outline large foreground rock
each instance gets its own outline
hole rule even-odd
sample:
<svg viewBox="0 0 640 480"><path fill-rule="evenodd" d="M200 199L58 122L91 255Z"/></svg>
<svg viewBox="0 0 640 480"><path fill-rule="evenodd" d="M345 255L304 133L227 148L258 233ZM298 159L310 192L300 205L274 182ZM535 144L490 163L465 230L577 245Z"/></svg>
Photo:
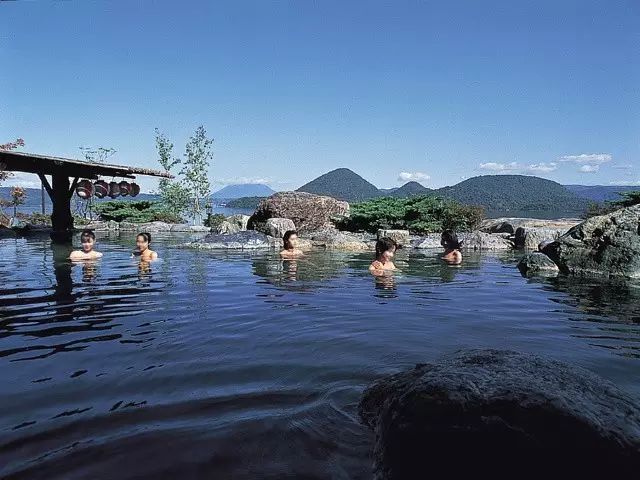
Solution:
<svg viewBox="0 0 640 480"><path fill-rule="evenodd" d="M597 275L609 277L619 277L640 278L640 204L630 207L621 209L606 215L593 217L574 227L556 241L545 246L542 251L551 258L560 268L563 272L581 275Z"/></svg>
<svg viewBox="0 0 640 480"><path fill-rule="evenodd" d="M316 195L303 192L279 192L261 201L256 210L249 220L248 228L263 231L265 222L270 218L286 218L292 220L300 233L307 233L332 226L331 218L349 215L349 204L330 197Z"/></svg>
<svg viewBox="0 0 640 480"><path fill-rule="evenodd" d="M217 250L259 250L275 248L281 246L281 240L273 238L259 232L253 231L245 231L232 234L210 234L200 241L187 243L182 246L190 248Z"/></svg>
<svg viewBox="0 0 640 480"><path fill-rule="evenodd" d="M362 420L375 431L375 479L458 478L466 474L472 478L559 478L560 474L570 474L569 478L613 478L621 473L637 476L640 466L640 407L636 400L607 381L587 371L533 355L493 350L472 350L455 353L432 365L418 365L415 369L382 379L364 392L359 409Z"/></svg>
<svg viewBox="0 0 640 480"><path fill-rule="evenodd" d="M556 276L559 272L558 266L546 255L540 252L534 252L524 256L518 263L517 267L523 276Z"/></svg>

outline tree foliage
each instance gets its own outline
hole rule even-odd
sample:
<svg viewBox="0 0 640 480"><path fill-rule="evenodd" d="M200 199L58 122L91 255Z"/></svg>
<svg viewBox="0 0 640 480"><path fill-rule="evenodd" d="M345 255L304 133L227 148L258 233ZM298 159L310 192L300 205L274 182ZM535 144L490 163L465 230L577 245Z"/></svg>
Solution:
<svg viewBox="0 0 640 480"><path fill-rule="evenodd" d="M161 221L169 223L180 223L181 219L165 208L162 202L146 201L128 201L117 200L101 203L95 206L95 210L98 214L101 220L121 222L126 221L134 223L144 223L156 221Z"/></svg>
<svg viewBox="0 0 640 480"><path fill-rule="evenodd" d="M208 138L204 126L199 126L186 144L185 159L180 173L184 178L184 184L188 190L191 197L190 211L195 218L200 218L207 205L210 200L210 183L208 177L209 162L213 157L212 147L213 139Z"/></svg>
<svg viewBox="0 0 640 480"><path fill-rule="evenodd" d="M0 151L11 151L24 146L26 144L22 138L19 138L14 141L0 144ZM5 180L11 176L11 173L5 170L5 165L0 164L0 182Z"/></svg>
<svg viewBox="0 0 640 480"><path fill-rule="evenodd" d="M433 196L420 196L402 199L386 197L375 199L352 205L349 217L342 219L338 222L339 227L352 231L363 231L374 232L380 229L407 229L413 233L422 234L440 232L448 228L461 231L476 229L484 217L484 209L480 207L461 204L455 201Z"/></svg>
<svg viewBox="0 0 640 480"><path fill-rule="evenodd" d="M625 191L617 194L621 197L617 200L600 203L594 202L590 203L589 207L584 218L589 218L594 216L605 215L619 209L640 204L640 191Z"/></svg>
<svg viewBox="0 0 640 480"><path fill-rule="evenodd" d="M633 206L639 204L640 204L640 191L628 191L619 193L621 198L610 203L615 207L620 208Z"/></svg>
<svg viewBox="0 0 640 480"><path fill-rule="evenodd" d="M80 146L79 149L82 153L86 161L90 163L104 163L108 158L112 156L117 152L114 148L108 147L88 147Z"/></svg>
<svg viewBox="0 0 640 480"><path fill-rule="evenodd" d="M16 215L18 206L24 204L27 194L26 189L18 186L13 186L10 192L11 204L14 210L14 218Z"/></svg>
<svg viewBox="0 0 640 480"><path fill-rule="evenodd" d="M207 174L208 162L212 155L210 150L211 140L206 139L206 133L203 127L199 127L187 145L185 161L173 156L173 143L157 129L155 129L158 160L165 172L173 174L177 178L173 179L162 178L159 183L159 192L165 209L178 217L188 212L195 216L200 215L206 206L206 202L201 201L209 195L209 184ZM181 171L176 171L178 165L182 165Z"/></svg>
<svg viewBox="0 0 640 480"><path fill-rule="evenodd" d="M254 197L242 197L228 201L226 205L229 208L256 209L260 201L268 197L252 196Z"/></svg>

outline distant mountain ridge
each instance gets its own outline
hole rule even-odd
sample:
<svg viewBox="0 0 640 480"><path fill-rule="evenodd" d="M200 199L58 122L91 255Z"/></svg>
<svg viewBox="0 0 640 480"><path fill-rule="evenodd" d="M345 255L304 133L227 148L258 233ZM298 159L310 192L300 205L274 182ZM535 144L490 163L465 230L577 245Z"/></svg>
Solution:
<svg viewBox="0 0 640 480"><path fill-rule="evenodd" d="M211 197L214 199L233 199L245 197L267 197L277 192L265 184L235 184L233 185L228 185L217 191L212 193Z"/></svg>
<svg viewBox="0 0 640 480"><path fill-rule="evenodd" d="M588 207L588 200L580 196L557 182L533 176L517 175L489 175L474 177L454 185L434 190L425 187L417 182L409 182L400 187L392 189L379 189L351 170L343 168L330 171L297 189L300 191L329 196L351 202L359 202L383 196L402 198L418 195L436 195L456 200L462 203L484 206L488 211L551 211L560 210L577 214L582 212Z"/></svg>
<svg viewBox="0 0 640 480"><path fill-rule="evenodd" d="M351 170L346 168L340 168L331 171L311 181L297 189L297 191L310 193L320 195L330 196L337 199L352 202L362 201L381 196L380 190L375 186Z"/></svg>
<svg viewBox="0 0 640 480"><path fill-rule="evenodd" d="M587 200L578 196L557 182L533 176L517 175L486 175L471 178L452 186L439 189L434 192L438 195L464 203L484 206L487 210L500 211L557 211L582 213L588 206Z"/></svg>
<svg viewBox="0 0 640 480"><path fill-rule="evenodd" d="M565 188L582 198L595 202L601 203L601 202L617 200L619 197L619 193L640 190L640 186L607 186L597 185L593 186L573 185L565 185Z"/></svg>

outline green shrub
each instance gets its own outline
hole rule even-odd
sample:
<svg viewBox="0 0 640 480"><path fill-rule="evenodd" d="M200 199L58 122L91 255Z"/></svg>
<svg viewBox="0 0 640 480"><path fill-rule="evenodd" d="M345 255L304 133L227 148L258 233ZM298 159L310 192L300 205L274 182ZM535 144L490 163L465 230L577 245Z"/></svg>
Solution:
<svg viewBox="0 0 640 480"><path fill-rule="evenodd" d="M226 220L226 217L222 214L209 214L208 216L203 223L204 223L204 226L212 228L216 228L220 226L222 222Z"/></svg>
<svg viewBox="0 0 640 480"><path fill-rule="evenodd" d="M363 231L374 232L380 229L406 229L413 233L423 234L440 232L449 228L460 231L468 231L477 228L484 217L484 208L460 204L453 200L448 200L433 196L417 196L404 199L400 199L387 197L375 199L352 205L350 216L336 222L340 228L352 231Z"/></svg>
<svg viewBox="0 0 640 480"><path fill-rule="evenodd" d="M611 205L617 208L629 207L635 205L640 204L640 191L629 191L625 192L621 192L618 194L621 198L621 199L611 202Z"/></svg>
<svg viewBox="0 0 640 480"><path fill-rule="evenodd" d="M640 204L640 191L628 191L626 192L620 192L617 194L621 197L619 200L607 201L602 204L595 202L591 202L583 218L590 218L594 216L609 214L618 209L632 206Z"/></svg>
<svg viewBox="0 0 640 480"><path fill-rule="evenodd" d="M16 216L21 220L28 224L33 225L51 226L51 218L49 214L36 213L36 212L28 214L24 214L18 212Z"/></svg>
<svg viewBox="0 0 640 480"><path fill-rule="evenodd" d="M181 223L182 219L174 213L164 208L161 202L145 201L121 201L116 200L102 203L96 205L95 210L101 220L108 221L112 220L118 222L125 221L135 223L144 223L156 221L160 221L168 223Z"/></svg>

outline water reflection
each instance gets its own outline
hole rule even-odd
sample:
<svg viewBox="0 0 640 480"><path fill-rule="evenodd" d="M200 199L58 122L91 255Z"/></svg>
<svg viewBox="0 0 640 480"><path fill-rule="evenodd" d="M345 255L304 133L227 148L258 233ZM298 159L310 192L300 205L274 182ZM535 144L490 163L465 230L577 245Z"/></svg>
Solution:
<svg viewBox="0 0 640 480"><path fill-rule="evenodd" d="M104 279L99 275L100 261L71 262L68 258L72 246L47 241L42 244L43 250L51 252L50 263L44 265L44 272L18 271L19 280L14 280L27 286L19 289L7 289L0 296L0 339L7 339L0 347L0 357L11 357L12 361L46 358L57 353L81 350L85 349L89 343L122 339L123 333L105 333L118 327L117 319L120 314L135 315L148 311L149 305L141 307L133 303L140 294L148 295L161 290L161 284L137 284L132 281L133 270L121 272L116 268L117 275L110 274ZM47 278L49 272L53 272L53 288L44 287L42 278L33 274L37 273ZM151 273L150 266L139 266L138 274L142 271L147 280ZM74 274L77 270L81 274L79 283L74 283ZM36 338L37 342L24 340Z"/></svg>
<svg viewBox="0 0 640 480"><path fill-rule="evenodd" d="M156 238L164 261L149 263L130 258L131 236L101 241L104 257L96 263L73 266L67 259L70 250L42 241L0 240L0 361L3 414L0 418L0 472L8 464L9 478L75 478L122 477L122 461L133 468L123 476L142 478L198 478L204 471L213 478L299 477L304 478L370 478L372 435L357 422L356 407L363 388L382 374L439 357L442 353L463 347L511 348L555 357L594 370L627 389L640 393L636 375L640 364L640 288L635 284L566 279L524 280L515 267L518 254L467 253L461 266L449 266L440 259L441 252L398 251L395 274L378 277L369 275L370 253L311 252L306 258L284 260L274 253L208 253L170 248L181 240Z"/></svg>
<svg viewBox="0 0 640 480"><path fill-rule="evenodd" d="M398 297L397 292L396 279L394 274L389 273L387 274L377 275L373 275L376 292L376 297L381 298L389 299Z"/></svg>
<svg viewBox="0 0 640 480"><path fill-rule="evenodd" d="M252 268L253 274L264 279L272 285L283 288L298 291L311 291L317 287L317 282L330 280L343 274L348 267L348 256L319 254L309 253L305 257L293 259L283 259L279 256L273 255L252 258Z"/></svg>

